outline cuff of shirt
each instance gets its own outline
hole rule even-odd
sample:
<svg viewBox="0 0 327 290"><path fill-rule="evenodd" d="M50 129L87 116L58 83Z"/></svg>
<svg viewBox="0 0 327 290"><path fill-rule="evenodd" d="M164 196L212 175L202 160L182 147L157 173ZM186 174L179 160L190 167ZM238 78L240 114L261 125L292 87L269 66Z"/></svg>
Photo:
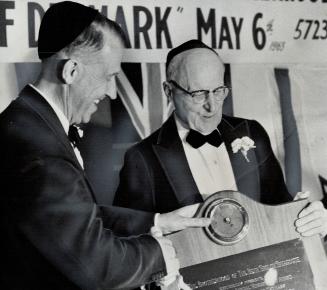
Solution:
<svg viewBox="0 0 327 290"><path fill-rule="evenodd" d="M156 213L154 216L154 225L155 226L151 227L150 231L151 235L155 237L159 237L163 236L162 230L161 229L158 225L158 220L160 213Z"/></svg>

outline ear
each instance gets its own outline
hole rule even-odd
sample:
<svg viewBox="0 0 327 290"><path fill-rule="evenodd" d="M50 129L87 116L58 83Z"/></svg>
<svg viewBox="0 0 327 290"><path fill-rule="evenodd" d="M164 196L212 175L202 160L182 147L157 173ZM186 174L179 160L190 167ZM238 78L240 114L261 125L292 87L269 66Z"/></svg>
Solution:
<svg viewBox="0 0 327 290"><path fill-rule="evenodd" d="M169 101L172 102L173 95L172 92L172 87L170 83L166 81L164 81L163 84L163 89Z"/></svg>
<svg viewBox="0 0 327 290"><path fill-rule="evenodd" d="M59 72L62 80L65 84L71 84L74 82L78 75L80 67L78 61L71 59L67 59L69 60L66 60L61 69L61 72Z"/></svg>

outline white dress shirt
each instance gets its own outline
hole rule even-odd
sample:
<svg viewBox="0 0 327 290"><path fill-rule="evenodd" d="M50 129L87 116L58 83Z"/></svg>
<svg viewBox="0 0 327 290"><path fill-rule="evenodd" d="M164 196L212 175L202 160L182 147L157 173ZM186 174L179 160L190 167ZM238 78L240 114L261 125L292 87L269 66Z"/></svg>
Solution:
<svg viewBox="0 0 327 290"><path fill-rule="evenodd" d="M38 92L48 103L54 111L63 127L65 132L67 135L68 137L69 123L69 122L67 118L59 107L48 97L32 84L29 84L32 88ZM73 146L71 142L71 145L79 162L83 169L84 169L84 165L82 157L78 148Z"/></svg>
<svg viewBox="0 0 327 290"><path fill-rule="evenodd" d="M194 148L185 140L190 130L183 127L177 116L175 114L175 120L179 136L181 140L187 160L189 166L193 177L201 195L205 197L221 190L237 190L237 187L229 156L224 142L218 148L207 143L197 149Z"/></svg>

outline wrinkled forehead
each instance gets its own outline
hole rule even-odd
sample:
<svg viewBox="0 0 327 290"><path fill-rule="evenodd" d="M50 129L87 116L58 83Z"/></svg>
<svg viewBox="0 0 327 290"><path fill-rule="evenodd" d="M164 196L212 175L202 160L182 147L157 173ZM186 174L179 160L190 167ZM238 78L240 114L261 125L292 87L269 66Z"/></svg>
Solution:
<svg viewBox="0 0 327 290"><path fill-rule="evenodd" d="M224 65L219 56L211 50L203 48L197 48L190 50L186 51L178 55L179 59L179 63L177 76L180 82L186 84L194 79L198 79L199 78L204 79L208 78L213 79L217 79L218 82L221 79L223 79L224 73Z"/></svg>

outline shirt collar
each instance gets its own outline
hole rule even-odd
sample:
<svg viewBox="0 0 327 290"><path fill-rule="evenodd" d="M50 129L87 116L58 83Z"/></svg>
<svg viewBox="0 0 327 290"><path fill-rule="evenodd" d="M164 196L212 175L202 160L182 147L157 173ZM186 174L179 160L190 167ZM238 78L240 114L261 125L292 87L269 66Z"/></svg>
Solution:
<svg viewBox="0 0 327 290"><path fill-rule="evenodd" d="M69 126L69 122L67 118L62 111L55 103L50 97L48 97L41 91L32 84L29 84L29 87L30 86L40 94L48 103L55 112L67 135L68 135Z"/></svg>

